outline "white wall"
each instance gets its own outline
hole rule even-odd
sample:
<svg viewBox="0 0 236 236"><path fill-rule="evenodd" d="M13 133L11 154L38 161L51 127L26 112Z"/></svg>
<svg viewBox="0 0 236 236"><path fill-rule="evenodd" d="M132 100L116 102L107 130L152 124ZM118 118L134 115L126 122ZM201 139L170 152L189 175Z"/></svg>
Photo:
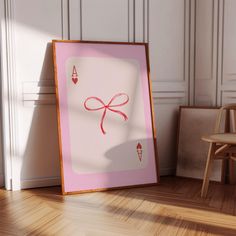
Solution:
<svg viewBox="0 0 236 236"><path fill-rule="evenodd" d="M12 105L9 116L5 115L5 120L14 125L10 132L15 138L9 149L14 149L14 155L7 153L7 158L12 164L13 168L12 179L15 189L47 185L52 185L60 183L59 158L56 125L56 118L51 46L51 39L72 39L137 42L148 42L150 51L151 76L156 117L158 146L161 174L171 174L175 172L176 134L177 127L178 109L180 105L194 104L199 105L214 105L235 100L235 55L234 44L236 37L234 13L236 9L235 0L220 1L216 0L164 0L52 0L48 1L34 0L5 0L8 9L7 19L14 17L14 21L7 21L5 33L9 41L10 54L2 56L7 58L8 68L11 72L8 79L10 86L7 92L15 94L15 102L10 101Z"/></svg>

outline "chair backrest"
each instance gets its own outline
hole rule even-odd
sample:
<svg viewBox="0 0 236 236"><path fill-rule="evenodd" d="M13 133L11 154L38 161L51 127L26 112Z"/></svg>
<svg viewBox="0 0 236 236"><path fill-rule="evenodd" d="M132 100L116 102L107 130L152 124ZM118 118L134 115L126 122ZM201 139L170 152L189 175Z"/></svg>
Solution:
<svg viewBox="0 0 236 236"><path fill-rule="evenodd" d="M222 106L219 111L215 126L215 128L214 132L216 133L220 133L221 131L223 117L225 118L224 127L224 132L236 132L236 104L227 104L229 105Z"/></svg>

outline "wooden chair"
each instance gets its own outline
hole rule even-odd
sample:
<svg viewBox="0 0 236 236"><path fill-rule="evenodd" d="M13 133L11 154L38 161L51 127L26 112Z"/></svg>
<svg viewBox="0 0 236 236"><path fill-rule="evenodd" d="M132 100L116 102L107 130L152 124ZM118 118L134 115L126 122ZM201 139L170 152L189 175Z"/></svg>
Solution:
<svg viewBox="0 0 236 236"><path fill-rule="evenodd" d="M209 149L207 159L201 193L201 197L206 197L208 189L211 170L212 162L217 159L228 160L236 161L236 133L235 129L236 121L236 104L230 104L225 106L220 109L216 122L215 127L214 134L202 137L202 140L209 143ZM224 126L223 131L221 130ZM224 117L224 122L222 121Z"/></svg>

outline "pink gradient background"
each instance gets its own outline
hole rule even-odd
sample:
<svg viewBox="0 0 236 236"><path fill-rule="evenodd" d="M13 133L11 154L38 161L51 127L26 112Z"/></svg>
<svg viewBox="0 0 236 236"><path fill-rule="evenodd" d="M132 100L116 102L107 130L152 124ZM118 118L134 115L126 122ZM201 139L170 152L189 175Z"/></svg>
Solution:
<svg viewBox="0 0 236 236"><path fill-rule="evenodd" d="M60 116L61 132L61 147L63 171L62 177L64 182L64 192L70 192L106 188L111 188L123 186L147 184L152 183L157 183L157 174L153 141L152 124L148 82L145 45L107 44L80 43L62 42L55 42L57 75L58 85L58 94L60 111L59 112ZM122 171L90 174L80 174L73 172L72 163L70 152L70 137L69 133L70 127L68 116L67 94L66 79L67 81L65 66L67 59L71 57L81 57L100 57L98 58L106 57L125 58L134 59L138 61L140 65L142 85L146 123L146 131L148 139L148 165L144 169Z"/></svg>

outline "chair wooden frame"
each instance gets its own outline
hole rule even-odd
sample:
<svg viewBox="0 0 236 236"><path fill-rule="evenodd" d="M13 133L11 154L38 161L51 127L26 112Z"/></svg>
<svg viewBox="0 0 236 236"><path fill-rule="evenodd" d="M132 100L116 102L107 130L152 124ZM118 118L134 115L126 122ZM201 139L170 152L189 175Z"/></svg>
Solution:
<svg viewBox="0 0 236 236"><path fill-rule="evenodd" d="M230 133L230 111L233 110L234 112L234 124L236 124L236 104L228 104L230 105L223 106L219 111L215 126L214 133L214 134L202 137L203 142L204 141L209 142L209 149L208 153L203 181L201 193L201 197L206 197L208 191L210 174L213 161L219 159L225 160L236 161L236 133ZM226 111L224 133L220 132L222 121L224 111Z"/></svg>

